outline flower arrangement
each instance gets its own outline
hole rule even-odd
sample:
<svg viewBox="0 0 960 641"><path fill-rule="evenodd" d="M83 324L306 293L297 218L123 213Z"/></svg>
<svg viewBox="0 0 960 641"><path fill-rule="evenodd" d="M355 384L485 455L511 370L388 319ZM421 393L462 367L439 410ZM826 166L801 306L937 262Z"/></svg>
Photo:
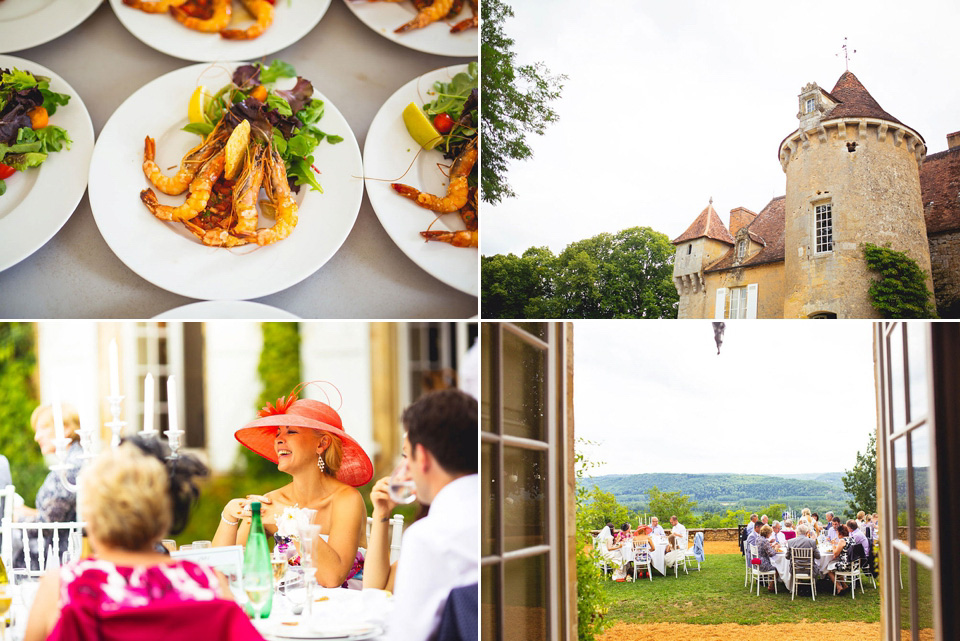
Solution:
<svg viewBox="0 0 960 641"><path fill-rule="evenodd" d="M289 565L296 566L300 565L300 555L296 546L293 542L295 538L299 541L299 532L301 527L309 524L307 512L297 507L286 507L280 516L276 518L277 531L274 537L276 541L276 550L287 555Z"/></svg>

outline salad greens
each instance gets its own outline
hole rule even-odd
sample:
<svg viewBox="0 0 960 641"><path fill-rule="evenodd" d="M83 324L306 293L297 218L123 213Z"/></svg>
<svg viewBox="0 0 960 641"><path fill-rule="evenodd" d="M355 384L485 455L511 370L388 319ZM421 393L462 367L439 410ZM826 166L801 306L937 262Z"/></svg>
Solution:
<svg viewBox="0 0 960 641"><path fill-rule="evenodd" d="M438 81L434 83L435 99L423 106L423 110L431 119L440 114L446 113L454 120L454 126L444 137L442 144L445 157L454 158L458 156L469 140L477 135L478 81L478 68L477 61L469 62L467 71L458 73L447 83Z"/></svg>
<svg viewBox="0 0 960 641"><path fill-rule="evenodd" d="M49 78L14 68L13 70L0 69L0 196L6 192L6 185L3 179L15 172L38 166L46 160L49 153L61 151L65 145L68 149L72 142L65 130L54 125L46 125L33 129L37 112L43 110L43 121L56 112L58 107L68 104L71 96L54 92L49 89Z"/></svg>
<svg viewBox="0 0 960 641"><path fill-rule="evenodd" d="M315 125L324 114L324 101L313 98L314 89L310 81L298 76L293 66L285 62L276 60L267 65L255 63L238 67L233 75L231 83L221 88L210 100L205 108L204 122L187 124L182 130L205 136L225 117L232 127L247 119L251 124L251 135L262 144L271 142L284 161L291 189L298 192L300 185L309 185L312 190L323 192L312 166L315 161L313 154L318 145L325 140L332 145L344 140L341 136L326 133ZM294 87L288 90L280 90L269 87L282 78L297 78ZM258 100L253 94L262 86L266 91L265 101Z"/></svg>

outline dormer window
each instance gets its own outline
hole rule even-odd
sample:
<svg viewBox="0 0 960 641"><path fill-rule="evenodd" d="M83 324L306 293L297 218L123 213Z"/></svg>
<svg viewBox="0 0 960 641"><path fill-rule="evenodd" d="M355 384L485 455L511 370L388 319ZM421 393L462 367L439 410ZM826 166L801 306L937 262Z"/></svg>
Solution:
<svg viewBox="0 0 960 641"><path fill-rule="evenodd" d="M816 108L816 98L808 98L805 103L805 108L804 113L809 113L813 112Z"/></svg>

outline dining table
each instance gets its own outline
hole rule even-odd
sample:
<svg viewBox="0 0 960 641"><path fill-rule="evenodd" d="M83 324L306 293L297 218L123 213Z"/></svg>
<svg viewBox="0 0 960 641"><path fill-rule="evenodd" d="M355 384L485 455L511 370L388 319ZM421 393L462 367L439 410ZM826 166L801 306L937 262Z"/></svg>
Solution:
<svg viewBox="0 0 960 641"><path fill-rule="evenodd" d="M441 282L444 274L431 275L411 259L386 231L365 191L359 201L359 211L341 246L320 267L296 283L254 299L257 303L303 318L470 318L478 315L478 279L471 293ZM151 318L198 301L162 288L138 274L114 253L97 224L89 190L60 229L46 243L12 266L0 270L0 318ZM354 13L378 6L365 2L349 7L350 0L329 0L329 7L318 23L297 41L261 59L268 62L278 58L292 65L341 112L362 151L377 112L401 86L434 70L475 61L478 54L441 55L403 46L391 32L369 27ZM98 138L113 113L137 90L164 74L195 64L148 46L124 26L116 12L130 9L104 0L85 20L67 32L41 44L5 53L49 68L66 81L83 100ZM151 237L125 238L126 242L146 248L151 245ZM130 190L130 198L137 202L139 186ZM170 107L187 113L187 104L175 104ZM467 249L476 257L479 280L479 257L476 249ZM244 300L212 297L205 300Z"/></svg>
<svg viewBox="0 0 960 641"><path fill-rule="evenodd" d="M255 627L268 641L285 641L289 639L307 639L311 640L338 639L381 641L385 638L386 627L393 604L393 596L382 590L353 590L341 588L324 588L315 586L312 593L313 603L312 613L299 609L306 595L301 587L292 600L275 591L270 617L255 621Z"/></svg>
<svg viewBox="0 0 960 641"><path fill-rule="evenodd" d="M791 562L787 557L787 549L785 546L777 553L775 557L771 558L771 562L777 571L781 581L784 583L788 591L792 591L792 571ZM817 576L821 577L824 576L836 566L834 555L832 547L826 546L818 547L820 556L814 559L817 570Z"/></svg>

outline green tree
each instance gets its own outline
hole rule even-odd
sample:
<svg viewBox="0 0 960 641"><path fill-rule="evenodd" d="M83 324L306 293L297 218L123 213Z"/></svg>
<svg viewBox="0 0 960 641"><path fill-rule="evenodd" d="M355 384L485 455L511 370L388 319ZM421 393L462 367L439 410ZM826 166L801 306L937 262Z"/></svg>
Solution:
<svg viewBox="0 0 960 641"><path fill-rule="evenodd" d="M547 247L532 247L519 257L514 254L487 256L481 258L481 269L483 288L481 301L485 318L551 318L556 316L552 313L555 257Z"/></svg>
<svg viewBox="0 0 960 641"><path fill-rule="evenodd" d="M263 341L258 369L258 373L263 386L254 413L268 403L275 404L280 397L288 397L293 389L301 382L300 349L300 339L298 322L271 322L261 324ZM268 483L279 482L286 484L289 476L278 471L275 464L244 448L238 449L247 474Z"/></svg>
<svg viewBox="0 0 960 641"><path fill-rule="evenodd" d="M620 504L612 493L604 491L597 487L593 487L586 496L587 501L583 507L585 522L591 529L602 529L608 521L613 523L615 528L619 528L622 523L631 521L634 516L626 506Z"/></svg>
<svg viewBox="0 0 960 641"><path fill-rule="evenodd" d="M697 504L689 495L684 495L681 491L669 492L663 492L655 485L648 492L649 511L659 519L663 524L667 524L670 516L677 516L679 522L688 527L695 527L697 522L693 511Z"/></svg>
<svg viewBox="0 0 960 641"><path fill-rule="evenodd" d="M518 66L513 50L514 40L505 35L504 20L514 15L511 7L503 0L483 0L481 10L481 85L482 89L481 132L482 165L480 175L481 199L494 205L504 198L516 196L505 178L509 161L529 159L533 153L526 140L526 134L543 135L548 124L555 122L558 116L549 103L559 98L565 76L552 76L542 62Z"/></svg>
<svg viewBox="0 0 960 641"><path fill-rule="evenodd" d="M599 567L599 555L593 544L591 532L591 514L588 508L590 492L583 482L585 476L596 464L589 462L579 450L575 450L576 512L576 549L578 641L594 641L612 622L605 618L609 608L609 596L604 586L605 579ZM578 445L590 444L588 440L578 439Z"/></svg>
<svg viewBox="0 0 960 641"><path fill-rule="evenodd" d="M28 505L34 505L36 492L48 472L39 449L34 441L30 425L30 415L39 402L31 379L36 371L36 358L34 329L31 323L0 322L0 452L8 458L15 487Z"/></svg>
<svg viewBox="0 0 960 641"><path fill-rule="evenodd" d="M867 447L863 453L857 451L856 462L852 470L845 470L845 474L842 478L843 487L853 498L847 503L854 515L860 510L870 513L875 512L877 503L876 494L877 486L876 463L876 435L871 430Z"/></svg>
<svg viewBox="0 0 960 641"><path fill-rule="evenodd" d="M895 251L889 248L866 243L863 250L868 269L880 273L880 279L873 282L868 291L872 306L885 318L899 319L920 318L936 318L937 314L931 301L932 295L926 285L926 274L913 259L903 252Z"/></svg>

